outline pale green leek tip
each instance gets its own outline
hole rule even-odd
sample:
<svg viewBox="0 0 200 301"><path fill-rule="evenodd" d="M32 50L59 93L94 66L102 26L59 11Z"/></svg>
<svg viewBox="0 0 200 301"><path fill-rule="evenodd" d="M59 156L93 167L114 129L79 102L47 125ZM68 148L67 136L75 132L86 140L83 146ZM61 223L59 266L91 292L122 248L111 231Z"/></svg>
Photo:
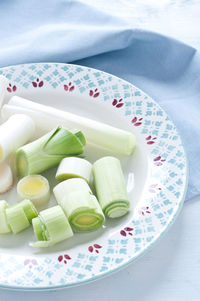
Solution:
<svg viewBox="0 0 200 301"><path fill-rule="evenodd" d="M82 132L78 130L69 130L63 127L57 127L57 128L36 140L19 148L16 152L16 167L17 173L20 178L28 175L35 174L39 174L44 171L50 168L59 164L62 159L68 156L77 156L83 153L85 142L86 144L85 138Z"/></svg>

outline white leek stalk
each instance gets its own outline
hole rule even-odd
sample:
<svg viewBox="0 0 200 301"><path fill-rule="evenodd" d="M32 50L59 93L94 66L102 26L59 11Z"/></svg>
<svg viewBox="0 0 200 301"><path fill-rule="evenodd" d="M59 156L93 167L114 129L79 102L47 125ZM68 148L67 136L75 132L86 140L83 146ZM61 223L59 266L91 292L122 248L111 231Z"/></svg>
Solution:
<svg viewBox="0 0 200 301"><path fill-rule="evenodd" d="M115 218L120 217L126 214L129 210L129 201L125 182L123 173L121 167L120 161L116 158L112 157L103 157L95 162L93 166L93 170L94 182L98 200L105 215L111 218Z"/></svg>
<svg viewBox="0 0 200 301"><path fill-rule="evenodd" d="M17 186L17 190L18 198L20 201L26 199L27 199L31 200L36 207L39 207L44 205L49 201L50 197L50 189L48 180L44 177L40 175L30 175L23 178L18 182Z"/></svg>
<svg viewBox="0 0 200 301"><path fill-rule="evenodd" d="M0 194L2 194L8 191L12 186L13 182L13 178L12 171L9 165L4 162L0 164Z"/></svg>
<svg viewBox="0 0 200 301"><path fill-rule="evenodd" d="M33 219L32 222L35 235L38 240L38 241L32 244L33 247L48 247L56 244L57 243L69 238L74 235L73 234L73 233L69 223L61 207L59 206L56 206L49 208L40 212L39 216Z"/></svg>
<svg viewBox="0 0 200 301"><path fill-rule="evenodd" d="M8 204L5 200L1 200L0 203L0 234L5 234L11 232L11 229L7 221L6 210L7 207L8 209Z"/></svg>
<svg viewBox="0 0 200 301"><path fill-rule="evenodd" d="M104 220L104 215L98 202L96 198L92 193L90 188L87 183L82 179L74 178L72 179L66 180L60 183L54 187L53 191L56 199L58 203L63 209L72 227L75 232L89 232L97 230L103 224Z"/></svg>
<svg viewBox="0 0 200 301"><path fill-rule="evenodd" d="M7 118L11 112L16 112L15 109L17 107L19 108L17 112L23 112L32 117L35 122L38 126L41 129L49 127L48 130L49 130L56 126L61 125L65 126L69 128L77 128L81 130L84 134L89 142L110 150L114 152L126 155L131 155L135 149L136 141L135 136L130 132L116 128L106 124L77 115L64 111L27 100L17 96L13 96L8 103L9 107L5 105L2 109L2 114L3 118Z"/></svg>
<svg viewBox="0 0 200 301"><path fill-rule="evenodd" d="M48 133L40 138L18 149L16 153L16 165L18 176L21 177L32 174L38 174L60 163L63 158L67 156L78 155L83 152L83 148L86 142L82 132L75 130L70 131L63 127L57 127L57 128Z"/></svg>
<svg viewBox="0 0 200 301"><path fill-rule="evenodd" d="M86 192L90 192L92 195L92 192L89 186L86 181L80 178L73 178L64 181L56 185L53 190L55 196L58 203L61 207L63 207L65 202L64 200L65 196L70 194L73 191L77 191L77 187L79 191Z"/></svg>
<svg viewBox="0 0 200 301"><path fill-rule="evenodd" d="M73 157L66 157L68 158L64 158L60 163L56 173L56 179L60 181L63 181L72 178L82 178L88 182L89 183L90 178L92 170L92 164L86 160L81 158Z"/></svg>
<svg viewBox="0 0 200 301"><path fill-rule="evenodd" d="M32 220L34 218L38 216L36 209L30 200L23 200L23 201L12 206L7 208L6 211L7 221L13 233L15 234L29 227Z"/></svg>
<svg viewBox="0 0 200 301"><path fill-rule="evenodd" d="M35 128L34 122L33 121L29 116L22 114L18 114L11 116L7 121L0 126L0 162L2 162L6 157L28 141L30 140L30 139L33 135Z"/></svg>

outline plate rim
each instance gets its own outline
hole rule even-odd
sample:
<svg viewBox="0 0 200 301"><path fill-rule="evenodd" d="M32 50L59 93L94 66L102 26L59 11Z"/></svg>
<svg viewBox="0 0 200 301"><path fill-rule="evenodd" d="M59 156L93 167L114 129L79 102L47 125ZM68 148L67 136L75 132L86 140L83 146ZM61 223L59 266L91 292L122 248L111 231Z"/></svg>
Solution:
<svg viewBox="0 0 200 301"><path fill-rule="evenodd" d="M87 66L77 64L54 62L31 62L29 63L25 63L13 65L5 66L0 68L0 71L11 68L19 68L23 66L28 66L33 64L38 66L46 64L53 65L71 66L78 67L85 69L89 69L109 75L116 79L134 87L142 92L142 94L153 100L156 104L166 115L169 119L169 121L173 124L181 142L182 148L184 152L185 166L185 183L184 190L182 190L182 197L180 200L175 213L170 221L167 226L163 231L159 233L159 236L155 239L142 250L139 254L134 257L130 258L126 263L123 263L115 267L111 270L105 271L101 274L93 276L91 278L72 283L67 283L59 285L45 286L38 287L36 286L27 286L5 285L0 283L0 287L1 289L17 291L43 291L67 289L67 288L79 286L86 284L88 284L118 272L123 269L124 269L134 262L138 260L142 257L156 245L165 235L169 231L179 215L183 206L188 187L189 173L189 168L188 159L184 144L182 138L178 129L176 125L172 119L160 105L155 99L150 96L140 88L136 86L130 82L111 73L102 70ZM3 101L2 105L5 103Z"/></svg>

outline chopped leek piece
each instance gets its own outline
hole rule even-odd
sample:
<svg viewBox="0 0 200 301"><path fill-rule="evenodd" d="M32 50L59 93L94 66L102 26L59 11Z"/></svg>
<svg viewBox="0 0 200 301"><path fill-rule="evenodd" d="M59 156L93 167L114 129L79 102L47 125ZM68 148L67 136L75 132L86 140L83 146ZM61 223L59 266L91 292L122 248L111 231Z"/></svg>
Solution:
<svg viewBox="0 0 200 301"><path fill-rule="evenodd" d="M21 206L23 209L26 215L26 216L30 223L31 223L33 218L37 217L38 215L37 211L35 207L31 201L27 199L24 200L19 203L14 205L13 207L16 206Z"/></svg>
<svg viewBox="0 0 200 301"><path fill-rule="evenodd" d="M34 122L33 121L29 116L22 114L16 114L12 116L7 120L7 121L0 126L0 161L1 163L4 159L18 148L27 142L32 136L34 132L35 128Z"/></svg>
<svg viewBox="0 0 200 301"><path fill-rule="evenodd" d="M63 127L57 127L57 128L38 139L18 149L16 153L16 164L17 170L19 177L21 177L32 174L37 174L42 172L58 164L63 158L67 156L78 155L83 153L83 147L85 144L85 139L83 135L80 131L70 131Z"/></svg>
<svg viewBox="0 0 200 301"><path fill-rule="evenodd" d="M17 187L18 198L20 201L26 199L27 199L31 200L36 207L42 206L48 202L50 198L50 189L48 181L46 178L40 175L30 175L23 178L18 182Z"/></svg>
<svg viewBox="0 0 200 301"><path fill-rule="evenodd" d="M15 234L29 227L32 220L34 218L37 216L37 212L34 206L31 202L30 200L23 200L23 201L12 206L7 208L6 211L7 221L13 233Z"/></svg>
<svg viewBox="0 0 200 301"><path fill-rule="evenodd" d="M97 230L103 224L104 220L104 216L100 206L95 196L88 192L76 191L75 191L71 193L65 199L65 204L63 208L67 215L70 223L71 224L74 231L79 232L88 232Z"/></svg>
<svg viewBox="0 0 200 301"><path fill-rule="evenodd" d="M42 222L40 218L39 217L35 217L32 221L32 223L35 235L38 241L39 240L43 240L44 238L44 234L43 236L44 231L44 227Z"/></svg>
<svg viewBox="0 0 200 301"><path fill-rule="evenodd" d="M120 161L116 158L112 157L103 157L95 162L93 166L93 170L94 182L98 200L103 211L104 211L105 215L111 218L116 218L125 215L129 210L129 205L130 205L127 192L123 173L121 167Z"/></svg>
<svg viewBox="0 0 200 301"><path fill-rule="evenodd" d="M104 215L98 202L96 198L92 193L90 188L87 183L82 179L74 178L72 179L66 180L60 183L54 187L53 191L56 199L58 203L63 209L71 225L73 230L77 232L87 232L94 231L99 228L103 224L104 220Z"/></svg>
<svg viewBox="0 0 200 301"><path fill-rule="evenodd" d="M69 223L62 209L59 205L55 206L47 209L40 212L39 216L33 219L32 222L35 235L38 240L38 241L32 244L33 247L46 247L54 245L57 243L62 241L74 235L73 234L73 233Z"/></svg>
<svg viewBox="0 0 200 301"><path fill-rule="evenodd" d="M62 207L63 205L64 200L63 200L65 196L70 194L72 192L77 190L77 187L79 191L86 192L90 192L92 195L92 192L89 186L86 181L80 178L73 178L64 181L56 185L53 190L54 194L59 205Z"/></svg>
<svg viewBox="0 0 200 301"><path fill-rule="evenodd" d="M9 225L8 225L6 213L6 208L8 208L8 204L5 200L1 200L0 203L0 234L8 233L11 232L11 229Z"/></svg>
<svg viewBox="0 0 200 301"><path fill-rule="evenodd" d="M130 132L93 120L51 107L27 100L17 96L14 96L9 100L8 105L4 105L2 109L2 114L3 118L8 118L11 114L16 113L24 113L30 116L35 122L40 130L47 131L58 125L62 125L71 128L71 127L78 128L83 132L87 140L91 143L110 150L116 153L127 155L131 155L135 149L136 143L136 139L134 134Z"/></svg>
<svg viewBox="0 0 200 301"><path fill-rule="evenodd" d="M56 179L60 181L63 181L72 178L82 178L88 182L89 183L90 178L92 170L92 164L86 160L81 158L73 157L68 157L66 158L65 158L61 161L56 174Z"/></svg>
<svg viewBox="0 0 200 301"><path fill-rule="evenodd" d="M11 228L13 233L15 234L29 227L30 225L29 221L22 207L21 206L17 206L15 207L11 207L7 209L6 208L6 212L8 223L9 224Z"/></svg>
<svg viewBox="0 0 200 301"><path fill-rule="evenodd" d="M13 177L11 169L9 165L4 162L0 164L0 194L4 193L11 189L13 182Z"/></svg>

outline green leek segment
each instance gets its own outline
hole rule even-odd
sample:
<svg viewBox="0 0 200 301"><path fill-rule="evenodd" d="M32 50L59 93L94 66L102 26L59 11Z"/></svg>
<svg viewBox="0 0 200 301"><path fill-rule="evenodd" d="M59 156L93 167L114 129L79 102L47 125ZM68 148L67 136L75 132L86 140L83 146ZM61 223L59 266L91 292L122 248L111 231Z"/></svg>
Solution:
<svg viewBox="0 0 200 301"><path fill-rule="evenodd" d="M100 206L95 196L90 193L91 192L74 191L67 196L63 208L67 216L69 212L71 212L69 216L68 217L69 221L72 226L73 230L76 232L89 232L94 231L101 227L104 221L104 216Z"/></svg>
<svg viewBox="0 0 200 301"><path fill-rule="evenodd" d="M58 203L63 209L72 227L75 232L89 232L94 231L101 227L104 221L104 215L98 202L96 198L92 193L91 190L86 181L77 178L75 179L66 180L54 187L54 194Z"/></svg>
<svg viewBox="0 0 200 301"><path fill-rule="evenodd" d="M29 227L31 222L33 218L37 217L37 212L34 206L31 202L30 200L23 200L23 201L12 206L7 208L6 211L7 221L13 233L15 234Z"/></svg>
<svg viewBox="0 0 200 301"><path fill-rule="evenodd" d="M55 206L47 209L40 212L39 216L33 219L32 223L35 235L38 241L32 244L33 247L47 247L55 245L55 244L64 240L74 235L73 234L73 233L69 223L62 209L59 205Z"/></svg>
<svg viewBox="0 0 200 301"><path fill-rule="evenodd" d="M130 204L129 201L125 183L124 176L122 171L120 162L117 158L113 157L103 157L95 162L93 166L93 170L94 182L98 200L102 209L106 216L111 218L115 218L120 217L128 213Z"/></svg>
<svg viewBox="0 0 200 301"><path fill-rule="evenodd" d="M72 178L82 178L89 183L92 170L92 164L88 161L82 158L74 157L67 157L63 159L62 159L57 170L56 177L56 179L59 181L63 181Z"/></svg>
<svg viewBox="0 0 200 301"><path fill-rule="evenodd" d="M0 203L0 234L3 234L11 232L11 229L7 221L6 210L7 207L8 209L8 204L5 200L1 200Z"/></svg>
<svg viewBox="0 0 200 301"><path fill-rule="evenodd" d="M69 130L63 127L57 127L56 129L46 134L40 138L30 143L19 148L16 153L16 166L17 172L19 177L23 177L27 175L34 174L38 174L53 166L57 165L64 157L69 156L79 155L83 153L85 142L86 144L85 138L81 131L75 130Z"/></svg>

